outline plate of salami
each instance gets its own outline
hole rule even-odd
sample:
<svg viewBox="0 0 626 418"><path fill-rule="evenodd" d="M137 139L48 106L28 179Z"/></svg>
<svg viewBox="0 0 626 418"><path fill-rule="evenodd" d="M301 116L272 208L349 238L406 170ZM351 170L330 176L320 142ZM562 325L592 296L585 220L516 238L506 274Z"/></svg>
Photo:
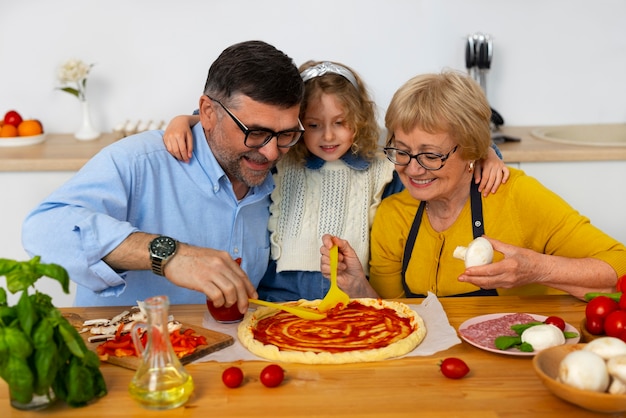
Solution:
<svg viewBox="0 0 626 418"><path fill-rule="evenodd" d="M460 325L458 330L460 336L463 340L476 347L487 351L502 354L516 356L534 356L538 351L528 352L523 352L515 348L510 348L506 350L501 350L496 347L494 342L497 337L502 336L516 336L517 334L511 328L512 325L529 323L534 321L543 322L548 317L541 315L522 313L497 313L478 316L467 320ZM566 322L564 331L578 334L577 337L566 339L566 344L577 344L581 338L578 330Z"/></svg>

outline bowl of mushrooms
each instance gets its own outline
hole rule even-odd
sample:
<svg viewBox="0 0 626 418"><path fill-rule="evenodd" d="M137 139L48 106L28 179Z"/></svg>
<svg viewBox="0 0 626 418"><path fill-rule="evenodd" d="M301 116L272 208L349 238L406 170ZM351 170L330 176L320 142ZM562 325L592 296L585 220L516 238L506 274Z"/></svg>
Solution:
<svg viewBox="0 0 626 418"><path fill-rule="evenodd" d="M602 337L585 344L561 345L543 350L536 355L533 360L533 366L542 383L555 395L569 402L589 410L608 413L626 412L626 343L618 338L608 337Z"/></svg>

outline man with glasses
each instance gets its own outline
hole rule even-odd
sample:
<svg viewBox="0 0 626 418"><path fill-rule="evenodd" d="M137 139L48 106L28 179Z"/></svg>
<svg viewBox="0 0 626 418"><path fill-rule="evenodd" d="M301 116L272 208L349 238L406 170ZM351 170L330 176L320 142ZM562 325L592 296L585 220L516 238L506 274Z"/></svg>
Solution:
<svg viewBox="0 0 626 418"><path fill-rule="evenodd" d="M284 154L300 139L304 130L298 118L303 92L303 82L291 58L272 46L260 41L250 41L236 44L224 50L210 68L203 94L198 102L200 122L193 127L194 157L190 163L181 163L170 156L163 143L161 131L149 131L126 138L104 149L92 159L72 178L30 213L23 224L23 244L29 255L42 255L42 261L63 265L78 285L75 304L80 306L99 305L131 305L150 296L167 294L171 303L204 303L208 297L217 306L237 304L240 311L246 311L249 297L256 297L256 287L264 273L269 255L268 222L270 195L274 187L271 171Z"/></svg>

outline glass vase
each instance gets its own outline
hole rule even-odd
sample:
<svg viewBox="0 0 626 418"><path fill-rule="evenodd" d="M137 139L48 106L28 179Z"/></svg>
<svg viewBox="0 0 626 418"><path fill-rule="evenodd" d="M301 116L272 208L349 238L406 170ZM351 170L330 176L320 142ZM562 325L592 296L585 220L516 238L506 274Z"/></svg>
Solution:
<svg viewBox="0 0 626 418"><path fill-rule="evenodd" d="M100 135L100 133L93 125L90 112L89 103L86 101L80 101L81 106L82 118L81 125L78 131L76 131L74 135L76 139L84 141L88 141L97 139Z"/></svg>
<svg viewBox="0 0 626 418"><path fill-rule="evenodd" d="M48 394L40 395L33 394L31 401L27 403L23 403L18 401L11 397L11 406L16 409L23 410L33 411L40 410L44 409L50 406L56 401L56 397L51 387Z"/></svg>

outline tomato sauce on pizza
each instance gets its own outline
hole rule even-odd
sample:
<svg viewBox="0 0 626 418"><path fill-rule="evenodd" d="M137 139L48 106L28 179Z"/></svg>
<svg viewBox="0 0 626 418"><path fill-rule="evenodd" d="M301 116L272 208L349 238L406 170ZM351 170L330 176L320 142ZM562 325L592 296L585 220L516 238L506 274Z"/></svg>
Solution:
<svg viewBox="0 0 626 418"><path fill-rule="evenodd" d="M396 302L373 299L357 299L350 302L346 307L340 306L328 312L327 317L319 320L306 320L284 311L279 311L268 308L261 308L245 318L238 331L238 335L242 344L255 354L271 359L307 363L340 363L378 360L405 354L417 346L425 336L426 330L422 319L406 305ZM315 301L305 301L302 306L315 308Z"/></svg>

